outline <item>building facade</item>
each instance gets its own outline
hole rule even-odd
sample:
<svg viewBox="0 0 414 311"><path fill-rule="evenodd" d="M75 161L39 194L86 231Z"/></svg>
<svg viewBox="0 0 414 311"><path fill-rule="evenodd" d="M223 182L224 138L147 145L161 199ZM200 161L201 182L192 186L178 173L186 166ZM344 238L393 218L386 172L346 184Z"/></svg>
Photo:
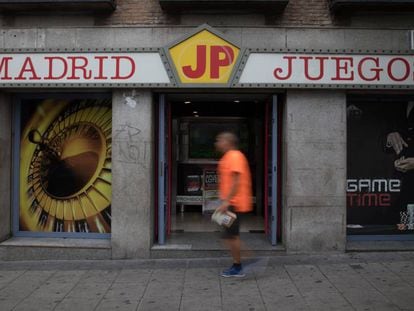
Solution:
<svg viewBox="0 0 414 311"><path fill-rule="evenodd" d="M413 3L405 1L290 0L248 1L223 1L110 0L104 1L1 1L0 121L0 210L0 258L6 260L36 258L145 258L167 256L202 256L215 249L215 228L208 219L217 199L217 155L214 150L214 136L221 131L229 130L238 133L241 149L248 157L253 178L254 210L244 223L244 234L263 254L340 252L396 242L405 250L414 236L414 154L414 107Z"/></svg>

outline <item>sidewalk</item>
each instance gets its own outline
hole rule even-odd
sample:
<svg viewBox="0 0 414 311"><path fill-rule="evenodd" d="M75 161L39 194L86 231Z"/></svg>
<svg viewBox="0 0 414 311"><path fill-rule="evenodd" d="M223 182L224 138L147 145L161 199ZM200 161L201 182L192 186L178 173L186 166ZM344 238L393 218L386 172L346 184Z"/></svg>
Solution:
<svg viewBox="0 0 414 311"><path fill-rule="evenodd" d="M227 279L219 277L219 272L230 264L230 259L184 259L101 261L44 261L22 262L0 262L0 310L34 310L38 311L53 310L100 310L239 310L243 311L270 310L316 310L414 310L414 252L400 252L398 253L353 253L334 255L315 255L311 256L289 255L262 258L243 279Z"/></svg>

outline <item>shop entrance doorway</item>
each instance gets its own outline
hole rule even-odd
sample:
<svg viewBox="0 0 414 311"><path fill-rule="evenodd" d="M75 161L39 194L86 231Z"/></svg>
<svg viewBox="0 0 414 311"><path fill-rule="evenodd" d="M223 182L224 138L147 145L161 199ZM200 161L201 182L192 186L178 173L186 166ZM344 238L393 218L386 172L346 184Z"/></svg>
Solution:
<svg viewBox="0 0 414 311"><path fill-rule="evenodd" d="M224 94L161 94L159 98L157 113L158 124L157 129L157 160L156 237L159 245L163 245L172 240L184 242L202 236L208 236L221 230L210 220L212 212L219 205L217 166L220 156L214 148L215 137L221 132L228 131L235 133L239 139L239 148L246 156L249 162L252 177L253 197L253 211L245 216L241 223L241 234L260 236L269 245L277 245L280 211L278 205L280 195L279 186L279 120L280 111L276 95L260 95L254 94L244 95Z"/></svg>

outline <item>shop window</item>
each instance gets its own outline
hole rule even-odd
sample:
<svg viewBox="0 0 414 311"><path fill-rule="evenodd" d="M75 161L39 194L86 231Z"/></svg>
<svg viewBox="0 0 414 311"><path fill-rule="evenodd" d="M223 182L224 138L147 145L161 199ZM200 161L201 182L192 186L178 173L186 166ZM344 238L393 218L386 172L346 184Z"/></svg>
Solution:
<svg viewBox="0 0 414 311"><path fill-rule="evenodd" d="M347 191L347 230L350 235L360 235L404 236L411 239L414 233L414 98L381 96L368 98L352 98L347 102L348 144L347 164L348 168Z"/></svg>
<svg viewBox="0 0 414 311"><path fill-rule="evenodd" d="M111 230L111 148L112 114L111 99L104 96L47 96L25 97L17 99L15 126L16 133L14 162L15 170L15 199L14 230L17 235L48 235L67 236L88 235L88 236L109 234Z"/></svg>

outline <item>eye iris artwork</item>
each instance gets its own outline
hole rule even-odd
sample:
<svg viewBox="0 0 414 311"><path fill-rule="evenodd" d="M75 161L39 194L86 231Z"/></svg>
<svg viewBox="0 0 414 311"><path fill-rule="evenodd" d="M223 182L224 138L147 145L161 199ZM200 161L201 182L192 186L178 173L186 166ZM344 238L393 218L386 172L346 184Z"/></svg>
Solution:
<svg viewBox="0 0 414 311"><path fill-rule="evenodd" d="M106 99L66 100L48 99L35 103L27 117L27 122L22 122L20 154L20 212L19 219L20 231L46 232L111 233L111 185L112 181L111 162L112 114L111 101Z"/></svg>

